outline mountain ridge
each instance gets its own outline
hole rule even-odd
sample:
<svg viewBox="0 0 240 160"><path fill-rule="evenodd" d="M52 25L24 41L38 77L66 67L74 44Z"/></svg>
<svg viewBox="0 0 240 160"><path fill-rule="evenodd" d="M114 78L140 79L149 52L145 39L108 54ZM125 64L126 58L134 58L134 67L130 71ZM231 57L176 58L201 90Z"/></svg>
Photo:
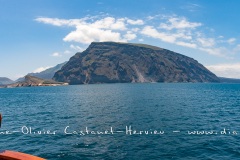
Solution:
<svg viewBox="0 0 240 160"><path fill-rule="evenodd" d="M52 79L55 73L56 72L62 68L62 66L66 64L67 62L66 60L65 62L55 65L57 66L51 67L49 68L37 73L28 73L26 76L28 75L36 77L43 79ZM20 82L25 80L25 77L20 77L22 78L18 78L15 82Z"/></svg>
<svg viewBox="0 0 240 160"><path fill-rule="evenodd" d="M0 77L0 85L4 85L13 83L14 81L6 77Z"/></svg>

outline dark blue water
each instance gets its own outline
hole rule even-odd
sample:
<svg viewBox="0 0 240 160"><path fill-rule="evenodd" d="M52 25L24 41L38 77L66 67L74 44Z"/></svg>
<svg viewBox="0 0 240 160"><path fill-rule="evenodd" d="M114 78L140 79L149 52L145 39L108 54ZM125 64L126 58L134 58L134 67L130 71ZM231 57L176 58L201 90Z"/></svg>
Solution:
<svg viewBox="0 0 240 160"><path fill-rule="evenodd" d="M16 88L0 89L0 111L3 115L3 122L0 137L0 149L5 150L13 150L36 155L52 160L93 159L208 159L240 159L240 84L159 84L113 84L46 87ZM106 129L108 134L102 134ZM13 134L6 134L7 131ZM66 133L63 131L67 128ZM133 130L137 130L135 134Z"/></svg>

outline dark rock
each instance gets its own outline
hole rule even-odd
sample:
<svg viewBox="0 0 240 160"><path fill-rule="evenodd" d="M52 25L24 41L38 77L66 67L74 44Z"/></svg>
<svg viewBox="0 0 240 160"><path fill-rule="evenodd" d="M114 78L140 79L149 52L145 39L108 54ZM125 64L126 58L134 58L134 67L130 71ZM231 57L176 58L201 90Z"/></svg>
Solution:
<svg viewBox="0 0 240 160"><path fill-rule="evenodd" d="M105 83L123 83L146 82L219 82L218 77L208 70L202 65L195 60L186 56L164 49L153 46L141 44L106 42L93 42L86 50L81 53L76 53L62 68L62 69L56 72L53 79L60 82L66 82L70 84L82 84Z"/></svg>

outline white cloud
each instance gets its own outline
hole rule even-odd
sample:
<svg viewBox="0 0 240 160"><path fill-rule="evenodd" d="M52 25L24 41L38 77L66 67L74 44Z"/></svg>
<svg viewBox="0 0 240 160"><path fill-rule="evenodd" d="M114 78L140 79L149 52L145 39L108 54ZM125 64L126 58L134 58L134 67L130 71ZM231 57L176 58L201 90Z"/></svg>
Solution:
<svg viewBox="0 0 240 160"><path fill-rule="evenodd" d="M132 28L131 31L136 32L137 32L141 29L137 28Z"/></svg>
<svg viewBox="0 0 240 160"><path fill-rule="evenodd" d="M94 41L111 41L126 42L126 41L122 36L120 32L127 30L125 22L126 20L125 18L121 18L117 19L112 17L107 17L100 19L94 21L94 18L90 17L85 17L87 18L77 19L73 19L65 20L67 19L47 18L37 18L36 21L40 22L57 26L68 26L77 28L64 37L63 40L67 42L77 42L85 44L88 44Z"/></svg>
<svg viewBox="0 0 240 160"><path fill-rule="evenodd" d="M111 41L126 42L137 38L138 33L154 38L159 39L165 42L174 43L178 45L192 48L196 48L196 44L188 41L192 39L192 32L184 29L195 29L203 24L195 22L190 22L184 17L175 17L177 16L172 17L162 16L164 19L168 18L166 23L161 23L160 28L168 31L158 30L152 26L146 25L141 29L132 27L131 25L135 26L136 25L144 25L144 21L140 19L134 20L127 18L119 18L117 19L113 17L107 17L100 19L95 20L91 17L87 17L80 19L73 19L65 20L67 19L47 18L37 18L36 21L57 26L71 26L77 28L71 32L63 38L64 41L69 42L77 42L85 44L88 44L94 41ZM177 30L174 32L166 32L175 29ZM154 18L161 16L159 15L155 15ZM152 19L153 17L148 17L148 19ZM127 26L131 28L126 28L126 24L128 24Z"/></svg>
<svg viewBox="0 0 240 160"><path fill-rule="evenodd" d="M152 20L156 17L152 16L149 16L148 15L147 20Z"/></svg>
<svg viewBox="0 0 240 160"><path fill-rule="evenodd" d="M186 40L192 40L192 33L188 31L182 30L178 30L175 32L169 32L169 34L171 34L175 36L177 38L183 39Z"/></svg>
<svg viewBox="0 0 240 160"><path fill-rule="evenodd" d="M169 35L165 33L157 31L153 26L146 26L146 28L145 26L141 32L142 34L153 38L159 39L165 42L174 43L176 39L176 37L174 36Z"/></svg>
<svg viewBox="0 0 240 160"><path fill-rule="evenodd" d="M224 57L228 59L232 58L228 55L225 54L230 52L225 48L224 47L214 48L205 48L199 47L198 49L202 51L206 52L211 55L219 56L220 57Z"/></svg>
<svg viewBox="0 0 240 160"><path fill-rule="evenodd" d="M138 39L138 41L143 42L145 40L143 39Z"/></svg>
<svg viewBox="0 0 240 160"><path fill-rule="evenodd" d="M177 45L186 47L191 48L197 48L197 45L191 42L185 42L180 40L183 39L191 39L191 36L184 35L183 33L169 33L157 31L153 26L146 26L146 28L145 26L141 32L142 34L153 38L160 39L162 41L170 43L173 43Z"/></svg>
<svg viewBox="0 0 240 160"><path fill-rule="evenodd" d="M167 16L160 14L156 14L158 15L151 16L147 16L146 19L147 21L151 21L160 17L165 17Z"/></svg>
<svg viewBox="0 0 240 160"><path fill-rule="evenodd" d="M38 73L43 71L52 67L53 66L50 66L46 67L40 67L34 70L33 73Z"/></svg>
<svg viewBox="0 0 240 160"><path fill-rule="evenodd" d="M44 23L46 24L50 24L56 26L70 26L75 27L85 25L85 26L89 26L93 28L104 29L121 30L126 30L125 21L125 19L124 18L116 19L112 17L106 17L102 19L96 20L96 21L92 23L90 22L86 22L89 20L94 20L94 17L86 17L79 19L65 19L51 18L42 17L34 19L38 22Z"/></svg>
<svg viewBox="0 0 240 160"><path fill-rule="evenodd" d="M200 37L202 38L197 38L197 40L200 44L202 47L213 47L215 44L216 43L214 39L212 38L206 38Z"/></svg>
<svg viewBox="0 0 240 160"><path fill-rule="evenodd" d="M192 31L192 29L194 29L202 25L201 23L187 21L187 19L183 17L175 17L177 16L172 17L166 16L162 16L162 18L161 19L166 21L165 23L161 23L159 29L158 29L153 26L145 26L141 31L142 34L153 38L159 39L162 41L170 43L174 43L174 44L186 47L193 48L197 48L196 42L193 42L193 35L195 32ZM196 36L197 32L196 32L195 36Z"/></svg>
<svg viewBox="0 0 240 160"><path fill-rule="evenodd" d="M201 30L197 29L198 27L202 26L202 24L197 22L191 22L187 21L187 19L183 17L180 18L175 16L173 17L164 16L160 19L166 20L164 19L168 19L166 23L161 23L159 28L155 28L154 26L144 26L144 27L140 32L140 33L149 37L161 40L161 41L170 43L185 47L196 49L212 55L229 59L232 59L232 55L234 52L234 50L228 49L225 47L221 45L220 47L218 44L219 40L218 42L215 38L207 37ZM236 41L236 39L231 39L231 42ZM235 47L235 52L239 48Z"/></svg>
<svg viewBox="0 0 240 160"><path fill-rule="evenodd" d="M197 45L193 43L189 43L180 41L178 42L176 42L176 44L182 46L190 48L197 48Z"/></svg>
<svg viewBox="0 0 240 160"><path fill-rule="evenodd" d="M233 78L240 78L240 63L237 63L233 64L223 64L209 65L205 67L207 68L218 76L222 77Z"/></svg>
<svg viewBox="0 0 240 160"><path fill-rule="evenodd" d="M199 10L201 7L201 5L192 3L189 3L185 5L180 7L182 9L186 10L190 12L194 12Z"/></svg>
<svg viewBox="0 0 240 160"><path fill-rule="evenodd" d="M235 44L233 43L237 40L235 38L231 38L226 41L230 44Z"/></svg>
<svg viewBox="0 0 240 160"><path fill-rule="evenodd" d="M181 17L172 17L170 18L169 18L167 23L162 23L160 24L160 28L168 30L177 29L195 29L195 28L200 26L203 24L195 22L191 22L187 21L188 20L184 17L180 18Z"/></svg>
<svg viewBox="0 0 240 160"><path fill-rule="evenodd" d="M82 52L84 49L79 46L71 44L70 47L70 48L79 52Z"/></svg>
<svg viewBox="0 0 240 160"><path fill-rule="evenodd" d="M108 17L98 20L95 22L91 24L89 22L88 25L89 25L93 28L103 29L118 30L126 30L126 27L124 21L126 21L122 18L118 19L116 19L112 17ZM82 25L81 23L80 25Z"/></svg>
<svg viewBox="0 0 240 160"><path fill-rule="evenodd" d="M233 45L238 42L236 38L225 39L222 35L213 37L208 36L209 29L199 22L193 22L189 21L186 17L182 17L175 15L158 15L146 17L145 19L138 19L134 20L127 17L123 18L116 18L105 14L100 16L90 17L89 16L78 19L64 19L41 17L35 19L37 22L54 25L55 26L62 26L71 27L74 29L64 37L63 36L63 41L68 42L77 42L83 44L89 44L94 41L102 42L104 41L127 42L132 40L143 41L142 38L138 39L138 37L143 35L152 38L168 43L171 43L180 46L184 47L191 48L202 51L211 55L218 56L226 58L230 57L240 50L237 45L231 47L234 49L228 49L229 44ZM84 50L78 46L73 47L73 46L69 48L79 51ZM51 56L59 57L62 54L56 53ZM192 6L196 6L195 4L191 4ZM215 33L211 33L212 36Z"/></svg>
<svg viewBox="0 0 240 160"><path fill-rule="evenodd" d="M234 50L233 48L233 53L237 53L240 52L240 44L236 45L238 46L235 46Z"/></svg>
<svg viewBox="0 0 240 160"><path fill-rule="evenodd" d="M72 52L68 50L66 50L65 49L64 54L71 54Z"/></svg>
<svg viewBox="0 0 240 160"><path fill-rule="evenodd" d="M135 39L137 37L136 34L135 34L130 31L128 31L127 34L124 35L124 38L128 41Z"/></svg>
<svg viewBox="0 0 240 160"><path fill-rule="evenodd" d="M111 30L104 30L85 25L81 25L83 26L77 26L77 28L76 30L69 33L63 40L69 42L80 42L78 43L88 44L94 41L101 41L99 42L108 41L124 41L122 38L120 33L119 32L115 32Z"/></svg>
<svg viewBox="0 0 240 160"><path fill-rule="evenodd" d="M191 36L184 35L183 33L173 33L161 32L157 30L157 29L152 26L147 26L145 27L144 27L142 31L140 32L144 35L154 38L159 39L165 42L171 43L175 43L174 44L182 46L191 48L195 48L197 47L196 44L189 42L180 41L183 39L191 39Z"/></svg>
<svg viewBox="0 0 240 160"><path fill-rule="evenodd" d="M68 19L70 20L63 19L53 18L42 17L34 19L38 22L44 23L46 24L50 24L56 26L74 26L82 22L83 22L84 19Z"/></svg>
<svg viewBox="0 0 240 160"><path fill-rule="evenodd" d="M140 19L137 20L127 19L127 23L128 23L132 25L143 25L144 23L144 21Z"/></svg>
<svg viewBox="0 0 240 160"><path fill-rule="evenodd" d="M55 52L51 54L51 56L56 57L61 57L63 55L59 54L61 53Z"/></svg>

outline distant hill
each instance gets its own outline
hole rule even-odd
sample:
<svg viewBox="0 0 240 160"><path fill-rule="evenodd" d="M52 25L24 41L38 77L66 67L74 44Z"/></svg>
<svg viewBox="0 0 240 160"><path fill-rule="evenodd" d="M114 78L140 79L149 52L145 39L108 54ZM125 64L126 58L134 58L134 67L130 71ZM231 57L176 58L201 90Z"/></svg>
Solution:
<svg viewBox="0 0 240 160"><path fill-rule="evenodd" d="M24 87L39 86L51 86L62 85L66 85L66 84L59 82L57 82L53 80L49 80L43 79L36 77L28 75L24 77L24 81L19 82L7 85L4 87Z"/></svg>
<svg viewBox="0 0 240 160"><path fill-rule="evenodd" d="M56 72L53 78L54 80L62 82L67 82L71 84L82 84L105 83L125 83L148 82L219 82L218 77L192 58L182 55L178 53L154 46L143 44L126 43L106 42L93 42L86 50L80 53L76 53L60 70Z"/></svg>
<svg viewBox="0 0 240 160"><path fill-rule="evenodd" d="M4 85L14 83L12 82L15 82L10 79L5 77L0 77L0 85Z"/></svg>
<svg viewBox="0 0 240 160"><path fill-rule="evenodd" d="M240 83L240 79L229 78L219 77L221 83Z"/></svg>
<svg viewBox="0 0 240 160"><path fill-rule="evenodd" d="M62 63L50 68L38 73L30 73L26 74L28 75L44 79L52 79L55 73L56 72L62 68L62 66L66 64L68 62L63 62L65 63ZM24 81L24 79L26 78L22 77L18 79L14 82L19 82Z"/></svg>

